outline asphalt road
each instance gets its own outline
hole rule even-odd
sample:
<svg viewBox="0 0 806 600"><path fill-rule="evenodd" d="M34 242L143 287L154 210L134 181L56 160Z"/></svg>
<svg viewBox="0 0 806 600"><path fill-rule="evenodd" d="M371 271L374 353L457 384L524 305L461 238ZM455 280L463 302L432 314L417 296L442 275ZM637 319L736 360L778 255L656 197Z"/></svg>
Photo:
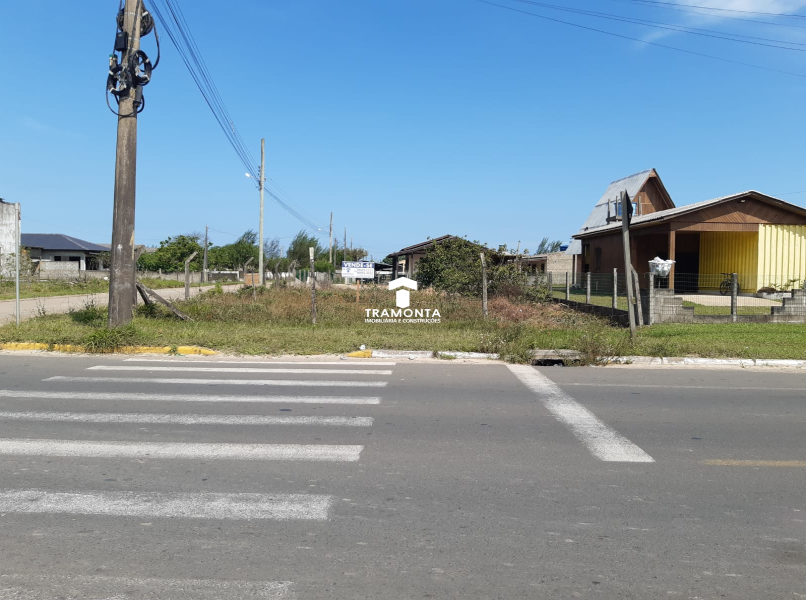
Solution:
<svg viewBox="0 0 806 600"><path fill-rule="evenodd" d="M0 355L0 600L79 599L214 599L590 598L793 599L806 597L806 373L756 369L541 368L412 361L223 362L219 359L25 356Z"/></svg>

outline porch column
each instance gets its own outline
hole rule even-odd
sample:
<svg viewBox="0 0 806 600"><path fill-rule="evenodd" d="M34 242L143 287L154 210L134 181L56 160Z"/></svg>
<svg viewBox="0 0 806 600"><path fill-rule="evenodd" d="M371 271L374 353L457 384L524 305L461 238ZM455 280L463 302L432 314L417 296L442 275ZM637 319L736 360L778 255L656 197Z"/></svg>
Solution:
<svg viewBox="0 0 806 600"><path fill-rule="evenodd" d="M676 232L674 229L670 229L669 234L669 241L668 260L676 260L675 256L676 248ZM674 262L671 266L669 277L669 289L674 289L675 273L675 265Z"/></svg>

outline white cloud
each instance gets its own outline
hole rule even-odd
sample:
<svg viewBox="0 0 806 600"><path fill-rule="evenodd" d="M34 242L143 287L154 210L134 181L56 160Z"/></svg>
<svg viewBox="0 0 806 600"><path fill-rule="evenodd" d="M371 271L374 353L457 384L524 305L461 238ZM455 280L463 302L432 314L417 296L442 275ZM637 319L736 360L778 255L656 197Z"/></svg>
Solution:
<svg viewBox="0 0 806 600"><path fill-rule="evenodd" d="M728 32L735 28L750 24L735 19L739 18L775 22L784 24L805 25L792 20L778 19L771 15L799 13L806 7L806 0L675 0L681 5L691 5L725 10L708 11L681 6L681 12L659 11L663 13L663 21L685 27L712 28L715 24L720 24L720 30ZM797 35L798 30L782 27L775 30L774 35L765 36L781 39L803 40L804 35ZM667 29L659 29L642 36L642 41L653 42L679 34ZM743 11L769 13L769 15L756 15L730 11ZM751 24L755 27L764 27L763 25ZM765 35L757 32L750 35Z"/></svg>
<svg viewBox="0 0 806 600"><path fill-rule="evenodd" d="M23 126L38 132L50 132L52 128L48 126L33 118L26 115L19 118L19 123Z"/></svg>

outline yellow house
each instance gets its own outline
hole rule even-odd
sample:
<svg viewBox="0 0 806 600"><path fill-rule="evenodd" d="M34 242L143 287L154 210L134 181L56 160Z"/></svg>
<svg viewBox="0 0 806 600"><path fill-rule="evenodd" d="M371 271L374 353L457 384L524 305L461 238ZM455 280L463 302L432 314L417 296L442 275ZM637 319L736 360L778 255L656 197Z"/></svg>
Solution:
<svg viewBox="0 0 806 600"><path fill-rule="evenodd" d="M806 277L806 209L756 191L749 191L675 208L662 208L633 217L630 224L632 265L641 273L648 271L648 261L656 256L676 261L669 279L669 287L678 292L693 292L718 289L724 273L738 273L741 293L752 293L763 287L788 285L801 288ZM575 237L582 242L583 252L597 257L603 273L614 267L623 270L623 254L620 249L620 221L578 233Z"/></svg>

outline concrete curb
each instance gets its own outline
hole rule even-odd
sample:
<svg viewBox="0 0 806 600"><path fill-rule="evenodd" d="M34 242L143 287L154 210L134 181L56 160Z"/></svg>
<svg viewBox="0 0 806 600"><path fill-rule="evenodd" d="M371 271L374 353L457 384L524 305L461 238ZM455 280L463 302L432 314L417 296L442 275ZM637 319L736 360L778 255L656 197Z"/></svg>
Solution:
<svg viewBox="0 0 806 600"><path fill-rule="evenodd" d="M362 350L346 354L347 358L372 358L395 359L420 359L435 358L435 352L427 351L383 350ZM437 357L445 357L465 359L487 359L496 360L499 358L498 354L471 352L451 351L441 351L436 353Z"/></svg>
<svg viewBox="0 0 806 600"><path fill-rule="evenodd" d="M601 364L661 366L681 365L696 366L782 367L791 368L806 368L806 360L770 359L731 359L709 358L677 357L621 356L617 357L600 357ZM350 358L417 359L434 358L435 354L429 351L364 350L346 354ZM578 352L567 350L539 350L535 352L534 361L564 361L573 362L582 357ZM494 353L463 352L457 351L442 351L436 353L436 357L443 357L459 359L476 359L499 360L499 355Z"/></svg>
<svg viewBox="0 0 806 600"><path fill-rule="evenodd" d="M179 355L215 355L219 353L210 349L194 346L178 346L174 348L167 346L152 347L146 346L128 346L118 348L111 352L104 352L104 354L171 354L174 352ZM15 351L49 351L75 353L87 353L86 347L81 345L59 344L31 343L0 343L0 350Z"/></svg>
<svg viewBox="0 0 806 600"><path fill-rule="evenodd" d="M806 360L776 359L724 359L681 357L658 357L636 356L626 356L622 357L614 357L605 359L610 363L617 364L654 365L725 366L734 366L747 367L756 366L802 368L806 368Z"/></svg>

